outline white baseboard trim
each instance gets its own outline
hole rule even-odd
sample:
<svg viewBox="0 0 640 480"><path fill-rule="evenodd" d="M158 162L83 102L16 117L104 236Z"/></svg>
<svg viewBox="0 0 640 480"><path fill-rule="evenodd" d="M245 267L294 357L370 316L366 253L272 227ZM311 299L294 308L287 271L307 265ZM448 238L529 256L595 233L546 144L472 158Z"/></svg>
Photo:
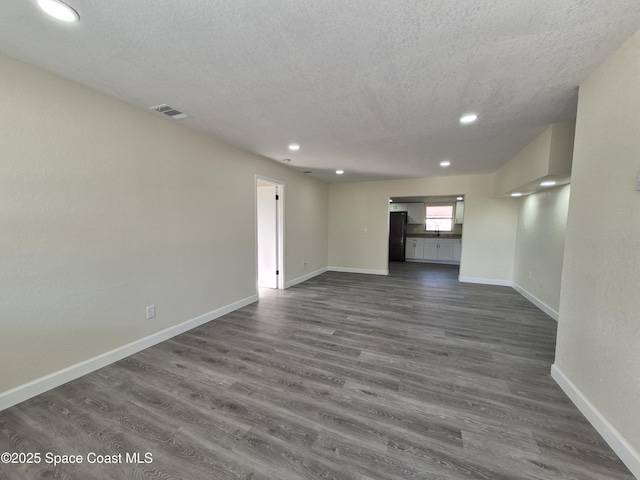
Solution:
<svg viewBox="0 0 640 480"><path fill-rule="evenodd" d="M324 267L315 271L284 283L284 290L298 284L315 277L324 273L328 271L328 267Z"/></svg>
<svg viewBox="0 0 640 480"><path fill-rule="evenodd" d="M133 342L45 376L7 391L0 393L0 411L85 375L180 334L255 302L258 301L258 296L254 295L215 310Z"/></svg>
<svg viewBox="0 0 640 480"><path fill-rule="evenodd" d="M473 277L459 276L459 282L481 284L501 286L506 286L513 287L513 283L511 281L495 279L484 278L478 277Z"/></svg>
<svg viewBox="0 0 640 480"><path fill-rule="evenodd" d="M512 286L515 290L545 313L557 322L559 317L559 313L555 310L524 289L520 286L514 283Z"/></svg>
<svg viewBox="0 0 640 480"><path fill-rule="evenodd" d="M636 478L640 480L640 455L610 423L603 415L588 399L566 375L554 364L551 368L551 376L592 425L609 445Z"/></svg>
<svg viewBox="0 0 640 480"><path fill-rule="evenodd" d="M341 267L329 266L328 271L336 272L349 273L367 274L378 275L388 275L390 270L383 270L365 269L345 267Z"/></svg>

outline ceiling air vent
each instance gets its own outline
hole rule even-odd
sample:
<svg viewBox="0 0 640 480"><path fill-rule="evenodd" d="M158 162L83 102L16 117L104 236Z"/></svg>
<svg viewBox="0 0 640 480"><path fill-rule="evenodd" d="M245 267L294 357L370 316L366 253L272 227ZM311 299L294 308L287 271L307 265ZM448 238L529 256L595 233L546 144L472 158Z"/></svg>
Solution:
<svg viewBox="0 0 640 480"><path fill-rule="evenodd" d="M164 104L149 108L149 109L158 112L171 118L175 120L187 118L189 116L177 110L176 109L165 104Z"/></svg>

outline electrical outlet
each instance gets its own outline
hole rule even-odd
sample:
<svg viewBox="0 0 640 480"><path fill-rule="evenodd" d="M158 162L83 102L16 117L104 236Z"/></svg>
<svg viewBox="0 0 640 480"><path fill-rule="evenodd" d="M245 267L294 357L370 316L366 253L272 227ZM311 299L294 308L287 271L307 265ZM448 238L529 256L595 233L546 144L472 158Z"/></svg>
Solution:
<svg viewBox="0 0 640 480"><path fill-rule="evenodd" d="M529 271L529 275L527 276L529 276L529 280L532 280L532 271Z"/></svg>
<svg viewBox="0 0 640 480"><path fill-rule="evenodd" d="M151 305L146 307L146 318L149 319L155 318L156 314L156 309L155 305Z"/></svg>
<svg viewBox="0 0 640 480"><path fill-rule="evenodd" d="M306 258L303 262L303 267L306 267L308 262L307 262Z"/></svg>

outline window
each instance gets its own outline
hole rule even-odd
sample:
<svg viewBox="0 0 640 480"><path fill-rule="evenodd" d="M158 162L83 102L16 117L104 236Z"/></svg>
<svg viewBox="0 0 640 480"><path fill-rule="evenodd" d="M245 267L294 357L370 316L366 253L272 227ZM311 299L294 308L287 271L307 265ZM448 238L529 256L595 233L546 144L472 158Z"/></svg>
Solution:
<svg viewBox="0 0 640 480"><path fill-rule="evenodd" d="M426 206L426 231L453 231L453 205L440 205L438 206Z"/></svg>

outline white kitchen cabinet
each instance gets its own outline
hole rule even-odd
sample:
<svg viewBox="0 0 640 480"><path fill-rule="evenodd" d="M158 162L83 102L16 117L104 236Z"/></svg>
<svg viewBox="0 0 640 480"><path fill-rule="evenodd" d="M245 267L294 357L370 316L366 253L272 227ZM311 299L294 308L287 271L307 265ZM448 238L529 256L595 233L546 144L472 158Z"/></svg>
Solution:
<svg viewBox="0 0 640 480"><path fill-rule="evenodd" d="M405 259L418 260L423 259L423 247L425 239L413 237L408 237L406 240Z"/></svg>
<svg viewBox="0 0 640 480"><path fill-rule="evenodd" d="M454 223L457 224L463 224L464 216L464 201L458 201L457 203L456 201L455 212L455 216Z"/></svg>
<svg viewBox="0 0 640 480"><path fill-rule="evenodd" d="M437 256L438 261L453 261L453 239L439 239L438 242L438 258Z"/></svg>
<svg viewBox="0 0 640 480"><path fill-rule="evenodd" d="M453 242L453 261L458 262L458 264L461 260L461 239L454 239Z"/></svg>
<svg viewBox="0 0 640 480"><path fill-rule="evenodd" d="M389 204L389 211L392 212L396 212L394 211L401 212L407 212L408 207L408 203L395 203L395 202Z"/></svg>
<svg viewBox="0 0 640 480"><path fill-rule="evenodd" d="M420 259L425 261L442 262L446 263L455 261L454 254L454 242L457 241L453 239L431 238L425 238L423 239L422 257L412 257L412 259Z"/></svg>
<svg viewBox="0 0 640 480"><path fill-rule="evenodd" d="M423 260L444 261L453 261L453 239L427 238L424 245L424 253Z"/></svg>
<svg viewBox="0 0 640 480"><path fill-rule="evenodd" d="M434 238L425 238L424 241L423 255L422 259L427 260L438 260L438 239Z"/></svg>
<svg viewBox="0 0 640 480"><path fill-rule="evenodd" d="M408 220L407 224L424 224L425 220L425 204L421 202L419 203L407 203Z"/></svg>

